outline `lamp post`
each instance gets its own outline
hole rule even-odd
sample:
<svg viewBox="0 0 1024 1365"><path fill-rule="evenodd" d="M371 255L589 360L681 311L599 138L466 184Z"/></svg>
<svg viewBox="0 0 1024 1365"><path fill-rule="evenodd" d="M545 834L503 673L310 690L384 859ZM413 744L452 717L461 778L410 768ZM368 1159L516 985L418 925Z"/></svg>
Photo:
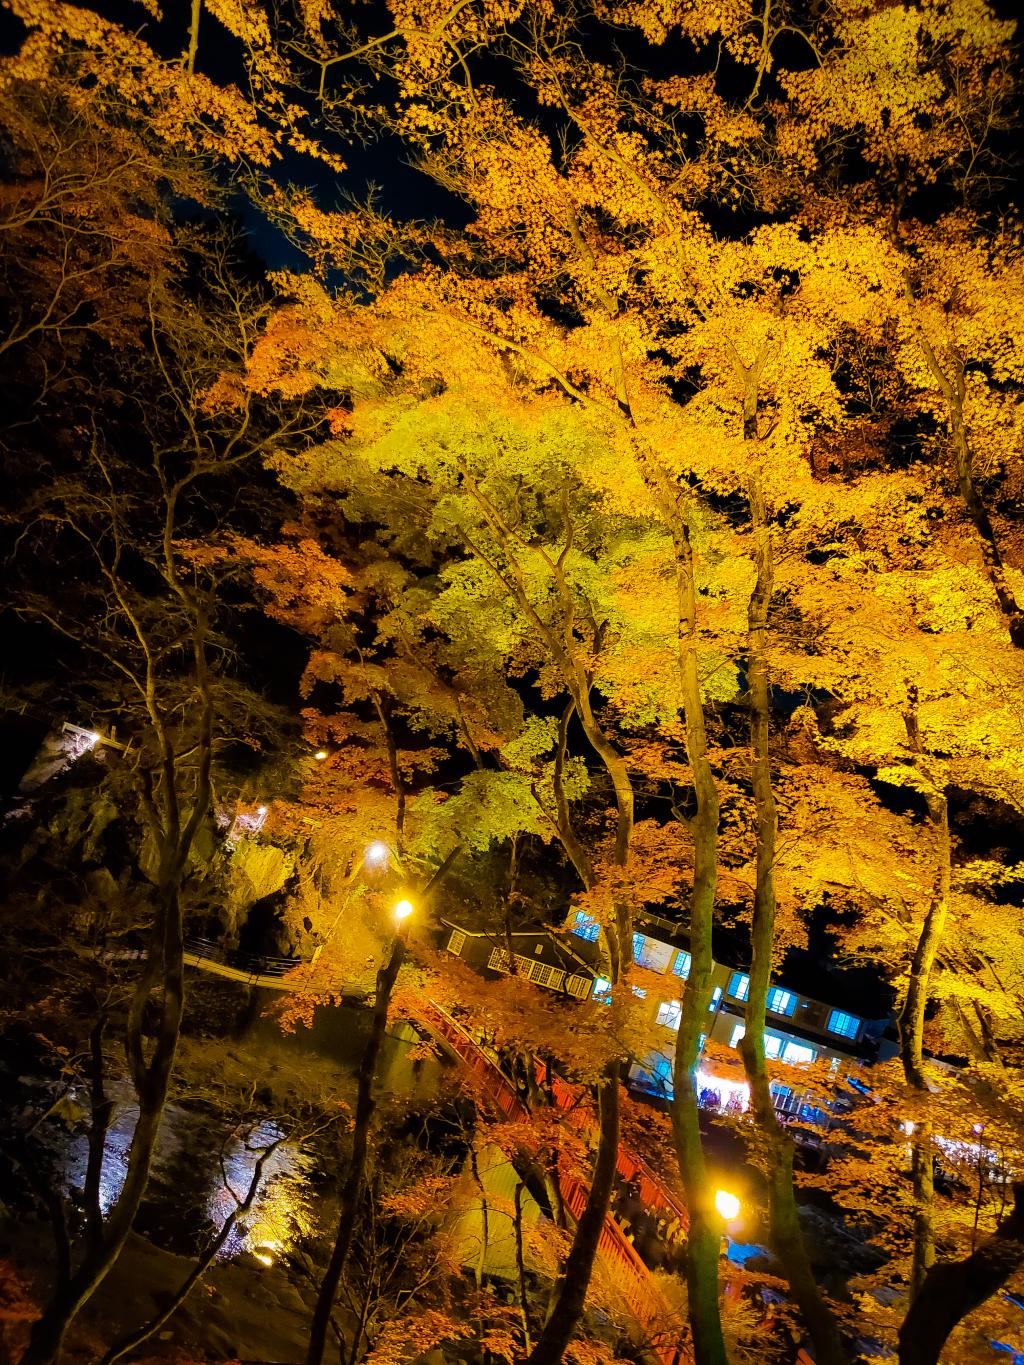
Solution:
<svg viewBox="0 0 1024 1365"><path fill-rule="evenodd" d="M735 1221L739 1215L741 1206L738 1197L727 1190L719 1189L715 1195L715 1207L725 1224Z"/></svg>
<svg viewBox="0 0 1024 1365"><path fill-rule="evenodd" d="M339 1222L331 1257L319 1289L311 1323L306 1365L322 1365L328 1329L341 1277L351 1245L364 1187L369 1135L375 1104L372 1092L379 1057L386 1031L392 993L405 955L408 922L415 909L411 901L402 898L393 908L396 931L388 961L378 969L370 1035L359 1066L350 1164L341 1192Z"/></svg>

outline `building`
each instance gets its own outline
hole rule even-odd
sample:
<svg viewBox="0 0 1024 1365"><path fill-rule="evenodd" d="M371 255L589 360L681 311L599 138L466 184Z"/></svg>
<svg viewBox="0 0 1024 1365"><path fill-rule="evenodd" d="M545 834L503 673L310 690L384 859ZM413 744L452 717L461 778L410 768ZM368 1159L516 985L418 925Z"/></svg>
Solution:
<svg viewBox="0 0 1024 1365"><path fill-rule="evenodd" d="M449 932L446 948L481 973L509 974L514 957L516 974L540 986L579 999L597 999L610 990L610 982L600 974L597 922L578 910L567 923L569 934L562 938L541 927L528 927L506 936L468 930L446 921ZM655 1047L630 1069L631 1086L666 1101L672 1097L675 1037L680 1021L682 984L689 976L691 954L678 943L678 927L656 916L648 916L633 937L633 956L639 967L664 978L663 990L634 986L635 993L647 1002ZM833 1067L862 1058L866 1020L848 1011L808 997L782 984L773 984L769 991L765 1048L767 1057L791 1065L827 1062ZM742 1038L749 977L745 971L714 963L707 1029L702 1038L735 1050ZM709 1107L745 1110L749 1094L741 1072L709 1063L699 1074L702 1103ZM792 1084L776 1081L771 1085L776 1108L787 1116L805 1111L808 1101L795 1072Z"/></svg>

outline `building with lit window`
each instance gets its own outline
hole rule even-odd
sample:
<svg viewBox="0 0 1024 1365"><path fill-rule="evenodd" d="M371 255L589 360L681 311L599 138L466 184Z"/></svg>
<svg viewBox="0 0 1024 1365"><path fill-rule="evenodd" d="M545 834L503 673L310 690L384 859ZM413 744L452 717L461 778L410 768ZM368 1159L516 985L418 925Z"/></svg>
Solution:
<svg viewBox="0 0 1024 1365"><path fill-rule="evenodd" d="M515 974L548 989L580 999L599 999L610 994L610 983L600 972L599 925L583 911L574 911L565 926L569 933L558 936L543 928L526 928L508 937L470 931L448 922L447 948L478 971L509 975L513 956ZM676 925L651 916L633 936L634 963L664 980L660 988L633 986L649 1010L654 1047L630 1069L631 1085L644 1092L667 1100L672 1096L675 1037L680 1024L682 984L690 972L691 954L679 944ZM768 990L765 1050L767 1058L792 1066L825 1061L833 1067L862 1057L866 1020L777 982ZM743 1036L749 974L715 962L712 974L707 1027L702 1039L702 1051L707 1041L735 1050ZM701 1100L707 1107L745 1110L749 1094L740 1067L727 1068L709 1060L699 1073ZM796 1070L783 1081L772 1082L776 1108L787 1114L800 1112L805 1102Z"/></svg>

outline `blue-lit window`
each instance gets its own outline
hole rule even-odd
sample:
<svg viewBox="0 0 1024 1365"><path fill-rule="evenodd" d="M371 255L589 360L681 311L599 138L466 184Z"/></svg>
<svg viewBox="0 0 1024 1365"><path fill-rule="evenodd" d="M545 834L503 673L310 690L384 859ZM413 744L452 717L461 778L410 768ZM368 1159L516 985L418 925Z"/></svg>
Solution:
<svg viewBox="0 0 1024 1365"><path fill-rule="evenodd" d="M795 1011L797 998L794 993L779 987L771 987L767 994L766 1005L768 1010L778 1015L791 1016Z"/></svg>
<svg viewBox="0 0 1024 1365"><path fill-rule="evenodd" d="M691 967L692 959L690 953L684 950L678 950L672 969L672 972L684 980L688 979Z"/></svg>
<svg viewBox="0 0 1024 1365"><path fill-rule="evenodd" d="M717 1009L721 1001L723 992L721 986L716 986L713 988L711 1000L709 1004L709 1011L713 1011Z"/></svg>
<svg viewBox="0 0 1024 1365"><path fill-rule="evenodd" d="M599 923L580 909L576 914L574 923L571 932L587 941L596 941L599 935Z"/></svg>
<svg viewBox="0 0 1024 1365"><path fill-rule="evenodd" d="M734 972L729 979L728 990L729 996L741 1002L747 1000L749 989L749 974Z"/></svg>
<svg viewBox="0 0 1024 1365"><path fill-rule="evenodd" d="M794 1065L801 1064L808 1064L814 1062L816 1055L815 1049L809 1046L788 1039L784 1045L780 1059L785 1063Z"/></svg>
<svg viewBox="0 0 1024 1365"><path fill-rule="evenodd" d="M667 1097L671 1097L674 1089L673 1082L673 1061L667 1054L653 1052L647 1056L643 1065L643 1070L646 1074L643 1078L643 1082L648 1089Z"/></svg>
<svg viewBox="0 0 1024 1365"><path fill-rule="evenodd" d="M780 1055L783 1043L782 1036L766 1031L764 1032L764 1050L766 1058L773 1059L777 1059Z"/></svg>
<svg viewBox="0 0 1024 1365"><path fill-rule="evenodd" d="M730 1047L737 1048L740 1042L745 1035L745 1025L741 1023L737 1023L734 1027L730 1041Z"/></svg>
<svg viewBox="0 0 1024 1365"><path fill-rule="evenodd" d="M665 972L674 950L670 945L651 938L639 932L634 932L632 940L633 957L636 964L648 970L660 973Z"/></svg>
<svg viewBox="0 0 1024 1365"><path fill-rule="evenodd" d="M658 1010L656 1020L658 1025L675 1029L680 1028L681 1008L681 1003L678 999L661 1002Z"/></svg>
<svg viewBox="0 0 1024 1365"><path fill-rule="evenodd" d="M707 1038L707 1034L701 1033L698 1038L698 1054L702 1054Z"/></svg>
<svg viewBox="0 0 1024 1365"><path fill-rule="evenodd" d="M826 1029L837 1036L849 1039L855 1039L858 1034L861 1022L859 1018L834 1008L830 1013Z"/></svg>
<svg viewBox="0 0 1024 1365"><path fill-rule="evenodd" d="M641 988L635 985L631 985L630 989L635 997L642 1000L646 998L647 993L646 989Z"/></svg>
<svg viewBox="0 0 1024 1365"><path fill-rule="evenodd" d="M596 976L593 987L592 998L603 1003L609 1003L611 999L611 982L606 978Z"/></svg>

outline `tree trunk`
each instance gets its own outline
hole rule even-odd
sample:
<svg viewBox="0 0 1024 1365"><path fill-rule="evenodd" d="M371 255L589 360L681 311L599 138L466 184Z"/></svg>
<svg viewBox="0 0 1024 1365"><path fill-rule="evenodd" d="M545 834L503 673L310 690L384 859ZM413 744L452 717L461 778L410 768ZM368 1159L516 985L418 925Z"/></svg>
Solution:
<svg viewBox="0 0 1024 1365"><path fill-rule="evenodd" d="M389 960L377 973L375 998L370 1035L360 1063L357 1081L357 1099L354 1122L352 1150L347 1174L341 1193L339 1221L332 1252L318 1293L311 1324L306 1365L322 1365L329 1325L339 1286L349 1253L364 1188L369 1136L375 1105L372 1092L380 1053L385 1036L392 992L404 958L405 936L401 931L396 935Z"/></svg>
<svg viewBox="0 0 1024 1365"><path fill-rule="evenodd" d="M937 1365L944 1345L953 1329L969 1314L993 1296L1024 1263L1024 1183L1014 1186L1014 1208L992 1236L968 1257L957 1262L932 1265L899 1331L899 1365Z"/></svg>
<svg viewBox="0 0 1024 1365"><path fill-rule="evenodd" d="M722 1226L714 1207L714 1192L709 1186L699 1121L699 1083L697 1078L702 1036L706 1031L712 968L712 928L717 876L718 792L707 754L707 738L696 651L696 602L689 531L679 510L670 506L670 524L675 550L679 631L679 664L687 748L696 794L696 812L690 824L694 842L694 877L690 911L690 971L684 988L674 1062L674 1086L671 1113L674 1140L689 1216L687 1260L688 1311L696 1365L725 1365L727 1358L720 1317L718 1267Z"/></svg>
<svg viewBox="0 0 1024 1365"><path fill-rule="evenodd" d="M1006 622L1011 641L1018 648L1024 648L1024 614L1005 575L1005 567L991 518L978 491L974 475L974 455L965 418L966 382L962 356L952 347L952 373L947 373L925 329L909 269L903 271L904 294L909 308L911 323L926 365L946 405L950 445L958 489L969 517L977 533L987 574Z"/></svg>
<svg viewBox="0 0 1024 1365"><path fill-rule="evenodd" d="M182 924L177 884L182 870L175 850L165 856L160 895L161 908L145 966L133 1000L126 1043L138 1095L139 1113L130 1147L125 1182L106 1223L102 1241L88 1250L80 1265L34 1324L22 1365L50 1365L59 1357L67 1329L119 1259L146 1190L170 1082L180 1030L184 996ZM142 1013L157 975L163 988L160 1027L151 1061L142 1060Z"/></svg>
<svg viewBox="0 0 1024 1365"><path fill-rule="evenodd" d="M104 1059L102 1043L107 1017L104 1009L97 1018L89 1037L91 1063L90 1090L91 1116L88 1138L88 1159L83 1191L83 1200L86 1214L88 1242L91 1247L98 1248L102 1242L104 1229L101 1196L102 1175L104 1163L106 1139L114 1108L113 1102L106 1094L104 1075Z"/></svg>
<svg viewBox="0 0 1024 1365"><path fill-rule="evenodd" d="M546 1323L528 1359L528 1365L555 1365L562 1360L582 1315L602 1232L610 1203L616 1171L619 1140L619 1065L616 1061L607 1068L598 1091L599 1123L597 1152L586 1204L578 1222L573 1242L566 1260L556 1299Z"/></svg>
<svg viewBox="0 0 1024 1365"><path fill-rule="evenodd" d="M770 1240L812 1340L818 1365L844 1365L846 1358L835 1319L817 1286L805 1247L799 1222L793 1180L794 1143L778 1121L772 1100L765 1059L764 1040L767 995L770 984L776 908L774 877L778 820L770 769L769 738L770 702L766 641L768 613L774 582L773 556L764 498L757 474L750 479L749 500L757 580L748 607L748 653L747 672L752 786L755 809L756 845L756 884L751 934L752 949L744 1035L739 1045L750 1090L753 1118L764 1140L768 1182Z"/></svg>
<svg viewBox="0 0 1024 1365"><path fill-rule="evenodd" d="M908 1086L922 1095L930 1092L923 1068L923 1033L931 976L947 918L951 877L951 856L947 801L944 793L935 785L926 796L929 820L937 836L938 868L935 889L923 923L912 961L905 999L898 1020L902 1064ZM909 1296L913 1303L935 1258L934 1229L934 1170L931 1124L928 1120L917 1122L912 1135L913 1245ZM916 690L912 690L909 709L905 717L909 741L919 767L921 748L916 716Z"/></svg>
<svg viewBox="0 0 1024 1365"><path fill-rule="evenodd" d="M532 1349L530 1317L524 1254L522 1195L525 1187L522 1181L517 1181L514 1197L514 1225L517 1277L520 1305L520 1312L524 1337L524 1348L528 1354Z"/></svg>

